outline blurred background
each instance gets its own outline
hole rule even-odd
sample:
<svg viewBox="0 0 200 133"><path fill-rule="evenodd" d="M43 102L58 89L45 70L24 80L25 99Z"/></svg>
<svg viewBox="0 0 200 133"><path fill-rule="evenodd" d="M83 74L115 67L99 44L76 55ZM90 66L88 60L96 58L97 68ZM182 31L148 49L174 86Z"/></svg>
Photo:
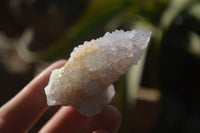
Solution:
<svg viewBox="0 0 200 133"><path fill-rule="evenodd" d="M119 133L200 133L200 33L200 1L196 0L75 0L0 0L0 81L1 85L0 90L0 106L10 99L18 92L38 73L47 66L53 62L60 59L68 59L70 54L74 47L88 40L102 36L105 32L120 29L126 30L137 29L149 30L153 32L150 44L144 55L137 66L133 66L130 70L115 83L117 93L111 104L117 107L120 111L123 118ZM30 133L34 133L38 131L43 124L48 120L59 107L52 107L47 112L31 130Z"/></svg>

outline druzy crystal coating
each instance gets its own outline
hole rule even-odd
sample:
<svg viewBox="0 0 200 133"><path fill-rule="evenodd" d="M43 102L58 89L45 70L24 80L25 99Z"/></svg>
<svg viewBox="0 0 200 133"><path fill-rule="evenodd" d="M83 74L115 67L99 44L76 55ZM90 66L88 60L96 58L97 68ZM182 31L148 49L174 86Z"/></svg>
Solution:
<svg viewBox="0 0 200 133"><path fill-rule="evenodd" d="M111 33L107 32L104 36L97 39L89 41L85 41L84 44L74 48L67 63L61 68L52 71L49 82L45 89L45 93L47 97L47 101L48 105L70 105L74 107L82 114L86 116L92 116L98 114L104 106L110 102L115 94L115 90L112 83L119 79L119 77L127 71L131 66L136 64L142 55L143 52L147 46L151 36L151 32L142 30L135 30L129 31L117 30Z"/></svg>

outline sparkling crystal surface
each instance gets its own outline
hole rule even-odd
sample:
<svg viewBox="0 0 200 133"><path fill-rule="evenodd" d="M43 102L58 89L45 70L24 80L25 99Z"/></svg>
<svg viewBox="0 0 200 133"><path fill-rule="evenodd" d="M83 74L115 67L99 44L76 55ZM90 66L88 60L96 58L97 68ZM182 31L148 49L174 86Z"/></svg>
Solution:
<svg viewBox="0 0 200 133"><path fill-rule="evenodd" d="M117 30L111 33L107 32L104 36L99 38L95 40L87 41L75 48L71 54L69 59L65 65L62 68L52 71L49 82L45 89L48 105L71 105L75 107L80 113L86 116L91 116L95 115L100 112L104 105L110 102L115 94L115 90L112 84L115 81L123 74L133 65L137 64L143 52L147 46L151 36L151 32L142 30L135 30L129 31Z"/></svg>

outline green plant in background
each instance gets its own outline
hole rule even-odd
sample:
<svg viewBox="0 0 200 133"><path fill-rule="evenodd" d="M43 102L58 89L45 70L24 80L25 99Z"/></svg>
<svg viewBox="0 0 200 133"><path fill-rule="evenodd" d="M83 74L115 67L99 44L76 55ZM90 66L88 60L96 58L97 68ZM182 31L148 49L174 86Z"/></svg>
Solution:
<svg viewBox="0 0 200 133"><path fill-rule="evenodd" d="M27 49L26 50L34 61L51 61L63 58L68 58L74 47L82 43L86 40L90 40L103 35L107 31L112 31L116 29L122 29L126 30L137 29L151 30L153 34L149 48L137 66L133 66L128 72L126 76L124 76L115 84L118 92L116 97L114 103L120 110L124 119L122 123L121 132L129 132L131 123L128 120L132 107L135 103L135 95L138 89L142 87L152 88L160 93L162 97L161 100L162 105L161 108L161 116L159 122L153 132L182 132L177 129L181 129L181 124L177 126L176 122L178 123L180 119L186 120L185 112L179 108L179 102L185 105L185 96L187 92L186 90L177 90L175 89L180 87L179 82L188 80L187 73L181 73L185 71L181 71L187 62L196 64L193 65L199 66L200 48L200 2L196 0L115 0L96 0L89 3L84 11L78 19L67 29L66 34L62 35L58 40L54 42L48 47L42 51L38 52L32 52ZM176 96L170 99L171 95L176 95L175 90L184 94L178 97L178 102ZM200 87L195 80L194 84L187 87ZM199 74L199 67L194 67L196 74ZM167 112L162 111L168 107L172 109ZM179 80L182 76L187 77L180 81ZM176 115L179 111L181 112L177 118ZM200 103L197 97L195 102ZM20 53L24 56L22 51L19 50ZM190 126L187 131L191 131ZM196 131L200 131L199 129L195 129ZM192 84L189 80L188 82ZM192 67L187 68L191 69Z"/></svg>

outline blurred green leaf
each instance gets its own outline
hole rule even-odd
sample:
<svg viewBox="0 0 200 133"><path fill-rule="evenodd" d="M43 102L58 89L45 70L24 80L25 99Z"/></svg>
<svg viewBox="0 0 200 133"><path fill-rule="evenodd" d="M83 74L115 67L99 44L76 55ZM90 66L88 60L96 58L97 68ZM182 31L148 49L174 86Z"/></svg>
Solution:
<svg viewBox="0 0 200 133"><path fill-rule="evenodd" d="M102 36L106 31L110 31L114 30L118 28L129 29L131 29L131 25L133 25L139 17L147 18L146 19L148 22L148 17L154 24L153 20L157 22L157 20L152 19L153 17L157 19L158 17L161 13L167 1L165 0L158 1L150 0L139 1L129 0L98 0L90 3L80 19L69 29L68 28L67 33L56 42L52 44L49 48L42 52L41 53L41 59L51 59L63 57L69 57L69 53L71 53L72 49L79 44L83 43L83 41L98 37L98 36ZM148 15L148 12L152 12L150 13Z"/></svg>

